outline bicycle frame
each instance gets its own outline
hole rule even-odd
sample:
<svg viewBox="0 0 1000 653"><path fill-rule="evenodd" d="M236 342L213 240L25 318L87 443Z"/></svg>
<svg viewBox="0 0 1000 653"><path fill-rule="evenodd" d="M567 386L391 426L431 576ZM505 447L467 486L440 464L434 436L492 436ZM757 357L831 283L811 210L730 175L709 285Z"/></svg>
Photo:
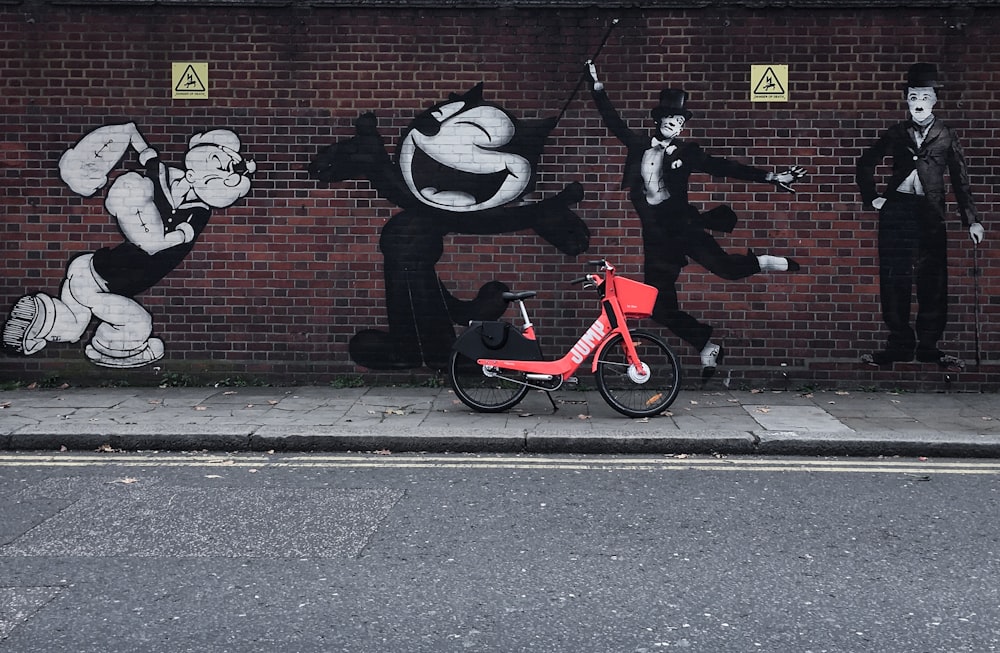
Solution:
<svg viewBox="0 0 1000 653"><path fill-rule="evenodd" d="M477 363L484 367L485 374L499 376L501 371L516 371L528 374L560 379L560 383L571 378L588 357L592 356L591 373L596 371L599 354L613 336L619 333L623 338L628 362L638 375L644 375L644 367L637 354L629 330L625 313L619 300L614 267L604 262L605 275L603 279L599 275L589 274L579 281L586 280L596 285L602 293L600 315L565 355L556 360L523 360L496 358L478 358ZM519 299L519 306L524 323L521 335L530 340L535 340L534 328L528 317L523 301Z"/></svg>

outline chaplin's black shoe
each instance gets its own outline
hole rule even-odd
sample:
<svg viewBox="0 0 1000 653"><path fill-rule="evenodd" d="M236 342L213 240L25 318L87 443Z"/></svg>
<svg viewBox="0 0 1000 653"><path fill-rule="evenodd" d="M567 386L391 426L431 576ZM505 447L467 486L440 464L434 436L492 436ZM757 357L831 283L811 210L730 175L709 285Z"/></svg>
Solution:
<svg viewBox="0 0 1000 653"><path fill-rule="evenodd" d="M935 347L918 347L915 354L916 361L927 363L934 363L943 368L964 368L964 361L954 356L945 354Z"/></svg>
<svg viewBox="0 0 1000 653"><path fill-rule="evenodd" d="M888 349L883 351L863 355L861 361L867 364L878 366L889 366L896 362L909 362L913 360L914 356L913 352L909 350L892 349Z"/></svg>

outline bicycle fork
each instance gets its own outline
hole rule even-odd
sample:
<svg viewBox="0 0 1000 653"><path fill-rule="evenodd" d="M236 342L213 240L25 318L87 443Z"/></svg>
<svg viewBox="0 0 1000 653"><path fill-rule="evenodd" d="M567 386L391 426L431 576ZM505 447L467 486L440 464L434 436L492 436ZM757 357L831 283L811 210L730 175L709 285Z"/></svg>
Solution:
<svg viewBox="0 0 1000 653"><path fill-rule="evenodd" d="M603 312L598 322L607 321L611 332L605 337L604 342L615 332L621 334L629 367L627 373L631 381L638 384L645 383L650 377L650 370L648 365L640 360L639 356L626 321L617 303L606 299L602 302ZM599 349L593 360L592 371L596 373L600 351Z"/></svg>

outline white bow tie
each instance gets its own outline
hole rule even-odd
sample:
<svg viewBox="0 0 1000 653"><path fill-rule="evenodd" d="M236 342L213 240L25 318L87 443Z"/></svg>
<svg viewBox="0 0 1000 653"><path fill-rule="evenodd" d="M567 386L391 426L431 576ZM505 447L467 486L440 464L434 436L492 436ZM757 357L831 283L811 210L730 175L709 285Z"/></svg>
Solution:
<svg viewBox="0 0 1000 653"><path fill-rule="evenodd" d="M668 155L672 154L677 148L677 146L671 144L671 141L665 140L660 140L655 137L651 139L651 148L655 149L657 148L662 150Z"/></svg>

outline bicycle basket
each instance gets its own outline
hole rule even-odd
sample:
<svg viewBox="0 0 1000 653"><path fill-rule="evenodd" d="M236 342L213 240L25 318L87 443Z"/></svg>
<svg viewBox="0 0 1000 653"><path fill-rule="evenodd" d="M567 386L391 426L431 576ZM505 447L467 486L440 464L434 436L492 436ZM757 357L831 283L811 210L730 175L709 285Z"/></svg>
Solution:
<svg viewBox="0 0 1000 653"><path fill-rule="evenodd" d="M626 317L647 317L651 315L658 291L655 287L623 277L615 277L614 282L619 303Z"/></svg>

